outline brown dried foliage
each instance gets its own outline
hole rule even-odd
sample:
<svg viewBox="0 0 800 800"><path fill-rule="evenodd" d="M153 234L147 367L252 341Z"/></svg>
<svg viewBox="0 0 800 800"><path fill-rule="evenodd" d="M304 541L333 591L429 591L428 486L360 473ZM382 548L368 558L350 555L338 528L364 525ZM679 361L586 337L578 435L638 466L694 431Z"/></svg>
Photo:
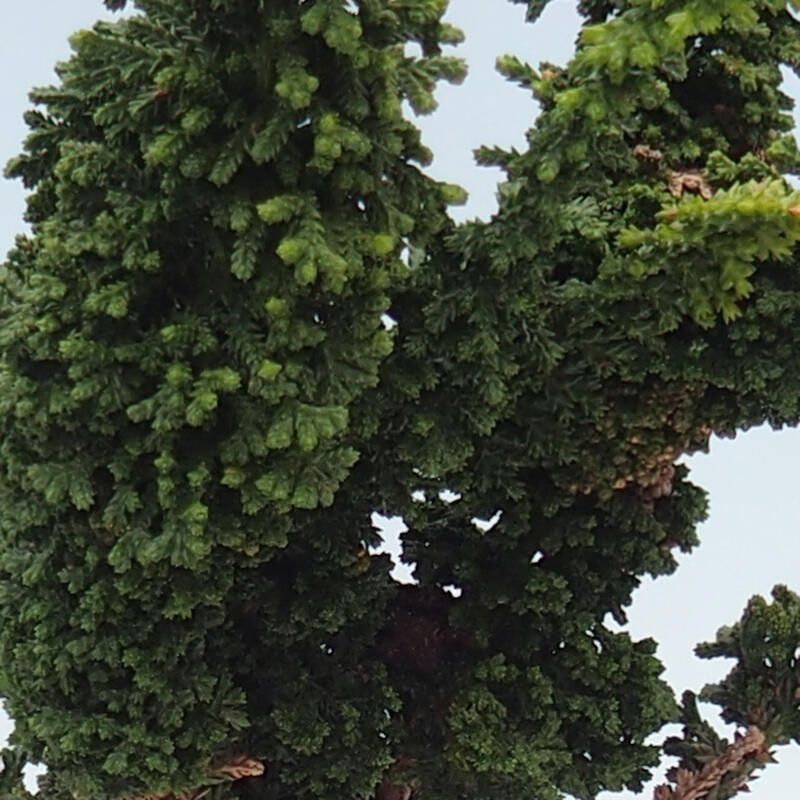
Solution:
<svg viewBox="0 0 800 800"><path fill-rule="evenodd" d="M712 197L714 190L712 186L706 181L701 170L695 169L688 169L679 171L673 171L670 176L668 184L668 188L670 192L674 197L679 198L686 192L698 194L704 199L708 200Z"/></svg>

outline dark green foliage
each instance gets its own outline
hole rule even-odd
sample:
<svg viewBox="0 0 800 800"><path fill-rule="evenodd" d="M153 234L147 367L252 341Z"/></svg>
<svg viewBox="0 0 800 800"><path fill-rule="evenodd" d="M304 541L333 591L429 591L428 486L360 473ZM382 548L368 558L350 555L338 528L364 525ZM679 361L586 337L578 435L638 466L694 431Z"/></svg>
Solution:
<svg viewBox="0 0 800 800"><path fill-rule="evenodd" d="M3 268L0 311L0 691L17 723L2 790L22 798L18 770L27 758L48 763L42 798L123 798L214 786L211 798L390 798L393 785L427 798L591 798L603 789L640 788L659 756L646 737L680 714L651 642L613 631L642 576L671 573L674 548L692 549L707 503L676 460L720 435L767 421L776 427L800 421L800 279L792 270L800 228L800 200L782 177L800 166L779 69L800 64L800 33L783 0L581 3L587 21L574 59L565 69L502 56L500 71L535 94L544 109L523 153L483 149L478 158L507 170L494 219L455 227L444 208L462 195L419 171L430 157L400 105L430 112L437 79L460 80L464 66L440 52L460 34L443 22L440 0L320 0L288 3L229 0L139 0L138 15L77 34L58 87L36 91L25 152L8 167L33 190L27 209L34 235L20 238ZM782 590L770 612L754 601L736 632L701 653L740 659L727 682L706 691L732 723L762 725L772 745L795 736L793 596ZM370 517L376 509L405 519L404 558L416 563L416 586L392 584ZM266 775L230 782L213 769L242 753L266 763ZM688 732L676 754L702 736L688 699L681 710Z"/></svg>
<svg viewBox="0 0 800 800"><path fill-rule="evenodd" d="M398 256L405 241L422 241L443 224L446 190L411 165L429 158L415 129L401 118L401 99L426 108L436 77L460 78L462 66L439 55L435 44L420 60L405 58L401 44L408 39L457 37L439 25L436 7L386 9L369 3L358 18L335 3L289 6L184 2L142 2L140 15L74 36L75 57L60 67L61 87L38 91L26 151L8 169L35 191L28 206L35 237L20 240L4 270L1 373L3 582L2 692L17 723L16 739L49 764L60 782L84 796L197 786L211 757L240 749L253 737L284 742L286 765L303 756L315 769L288 773L288 782L346 786L348 795L367 792L389 758L379 736L396 701L380 664L364 653L391 585L378 562L362 576L343 571L373 534L368 517L345 507L332 527L307 511L329 507L358 455L353 446L370 420L348 418L353 399L377 383L377 368L392 346L380 318L390 303L386 289L406 271ZM344 770L328 746L319 765L312 760L326 739L338 741L339 761L354 754L360 767ZM348 644L331 660L319 648L345 632ZM297 567L318 563L311 581ZM336 672L335 689L320 671Z"/></svg>
<svg viewBox="0 0 800 800"><path fill-rule="evenodd" d="M771 604L757 596L751 599L740 621L733 626L720 628L714 642L698 645L697 654L703 658L735 658L736 664L724 681L704 687L701 698L720 706L724 720L740 725L756 725L768 733L772 741L785 745L791 741L800 742L800 714L797 701L800 696L800 598L784 586L777 586L773 591L774 600Z"/></svg>
<svg viewBox="0 0 800 800"><path fill-rule="evenodd" d="M699 644L696 651L701 658L729 658L737 662L726 678L719 683L705 686L699 698L719 706L723 720L752 731L753 727L765 733L768 744L783 745L800 741L800 718L797 707L800 690L798 663L800 656L800 598L784 586L777 586L773 591L774 602L770 604L758 596L751 599L740 622L719 629L715 642ZM696 696L691 692L685 692L680 716L684 726L684 736L666 739L664 749L666 753L680 758L679 767L696 772L723 756L732 745L699 716ZM762 753L745 760L730 771L709 796L710 800L726 800L739 792L743 780L753 780L753 773L774 759Z"/></svg>

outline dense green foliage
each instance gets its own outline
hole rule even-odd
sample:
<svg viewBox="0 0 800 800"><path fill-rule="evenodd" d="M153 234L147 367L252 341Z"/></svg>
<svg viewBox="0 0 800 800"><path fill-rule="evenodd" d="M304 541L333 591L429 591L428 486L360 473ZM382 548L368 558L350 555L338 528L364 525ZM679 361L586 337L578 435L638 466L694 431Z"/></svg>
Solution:
<svg viewBox="0 0 800 800"><path fill-rule="evenodd" d="M73 37L74 56L59 68L60 86L34 92L25 152L8 167L29 189L30 237L20 237L2 269L0 313L0 690L17 725L0 781L7 796L25 797L18 773L28 759L47 763L41 798L111 800L214 786L214 798L391 798L547 800L643 785L660 750L644 741L667 721L683 718L686 736L665 746L690 770L728 746L697 715L691 694L678 707L649 640L635 642L616 628L642 576L671 573L674 548L691 549L706 500L676 461L719 435L767 421L776 426L800 422L800 275L793 272L800 233L800 199L784 178L800 169L779 68L800 69L800 29L783 0L584 0L586 22L572 63L535 69L512 55L499 59L501 72L532 91L543 108L523 153L481 149L478 160L505 168L497 215L457 227L445 211L462 193L423 174L429 155L401 106L431 112L436 80L461 80L464 65L441 52L461 35L442 21L445 0L137 0L137 13ZM739 659L729 678L704 692L732 723L762 729L770 745L798 738L799 598L780 588L772 605L754 599L741 622L699 653ZM415 586L395 585L372 522L374 510L405 519L404 559L415 563ZM267 765L265 776L232 781L213 768L243 753ZM715 786L715 800L730 797L761 760L753 757ZM547 2L530 0L533 21Z"/></svg>

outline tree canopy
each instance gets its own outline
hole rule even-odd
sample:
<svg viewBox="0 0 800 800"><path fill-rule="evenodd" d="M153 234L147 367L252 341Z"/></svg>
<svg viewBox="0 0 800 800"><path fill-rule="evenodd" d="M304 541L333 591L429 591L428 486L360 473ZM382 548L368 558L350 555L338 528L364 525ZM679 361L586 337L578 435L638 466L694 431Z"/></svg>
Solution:
<svg viewBox="0 0 800 800"><path fill-rule="evenodd" d="M800 69L800 28L792 0L581 0L584 25L571 63L533 67L516 56L499 57L500 72L530 91L542 108L522 152L483 147L477 159L505 170L493 219L456 225L446 211L464 192L424 173L431 156L402 107L433 112L436 81L460 82L466 68L447 50L462 34L443 20L447 0L137 0L133 14L74 35L72 58L58 67L59 85L33 91L24 151L6 170L27 186L30 235L21 235L0 270L0 691L16 726L0 778L4 798L27 799L20 773L29 760L46 763L42 800L329 800L498 800L592 798L601 790L641 789L663 751L681 759L655 800L727 800L770 758L770 747L800 739L800 598L785 587L750 602L742 619L697 650L702 658L735 658L729 677L701 692L738 731L729 742L700 717L693 692L676 702L650 639L635 642L624 630L625 610L643 576L672 573L675 551L694 548L707 501L678 460L719 436L764 423L777 427L800 422L800 194L788 182L800 166L780 68ZM413 585L395 584L371 519L375 510L404 519L403 559L415 565ZM650 734L679 719L685 734L653 746ZM535 22L547 0L528 0L528 18Z"/></svg>

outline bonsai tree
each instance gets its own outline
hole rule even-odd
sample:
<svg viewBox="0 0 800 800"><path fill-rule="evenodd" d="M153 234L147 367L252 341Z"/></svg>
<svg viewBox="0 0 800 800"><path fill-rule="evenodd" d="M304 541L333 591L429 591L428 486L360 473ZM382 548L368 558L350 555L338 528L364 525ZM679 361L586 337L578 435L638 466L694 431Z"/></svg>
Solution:
<svg viewBox="0 0 800 800"><path fill-rule="evenodd" d="M707 503L677 459L708 446L708 437L767 422L776 427L800 421L800 276L793 273L800 231L800 197L785 180L800 167L779 68L800 65L800 30L785 0L587 0L576 56L565 68L502 56L498 68L533 93L543 107L524 153L482 149L478 161L505 168L496 216L457 226L445 211L464 194L422 172L431 157L401 105L432 112L437 80L460 81L465 66L442 50L461 36L443 20L444 0L308 0L298 3L227 0L138 0L133 15L73 36L74 56L59 67L60 86L34 91L25 151L7 169L27 185L31 236L20 236L2 269L0 319L0 691L16 725L0 779L6 797L27 798L20 776L28 760L47 764L39 795L46 800L361 798L593 798L600 790L641 789L662 751L681 758L655 800L732 798L778 746L800 737L800 598L781 586L697 653L737 659L728 678L702 692L738 730L728 742L701 719L691 692L678 704L662 678L654 643L614 630L642 577L674 571L674 549L691 550ZM371 520L375 510L404 518L403 558L415 565L413 585L396 585ZM677 719L685 734L654 747L644 740ZM527 15L534 22L546 3L531 0Z"/></svg>

